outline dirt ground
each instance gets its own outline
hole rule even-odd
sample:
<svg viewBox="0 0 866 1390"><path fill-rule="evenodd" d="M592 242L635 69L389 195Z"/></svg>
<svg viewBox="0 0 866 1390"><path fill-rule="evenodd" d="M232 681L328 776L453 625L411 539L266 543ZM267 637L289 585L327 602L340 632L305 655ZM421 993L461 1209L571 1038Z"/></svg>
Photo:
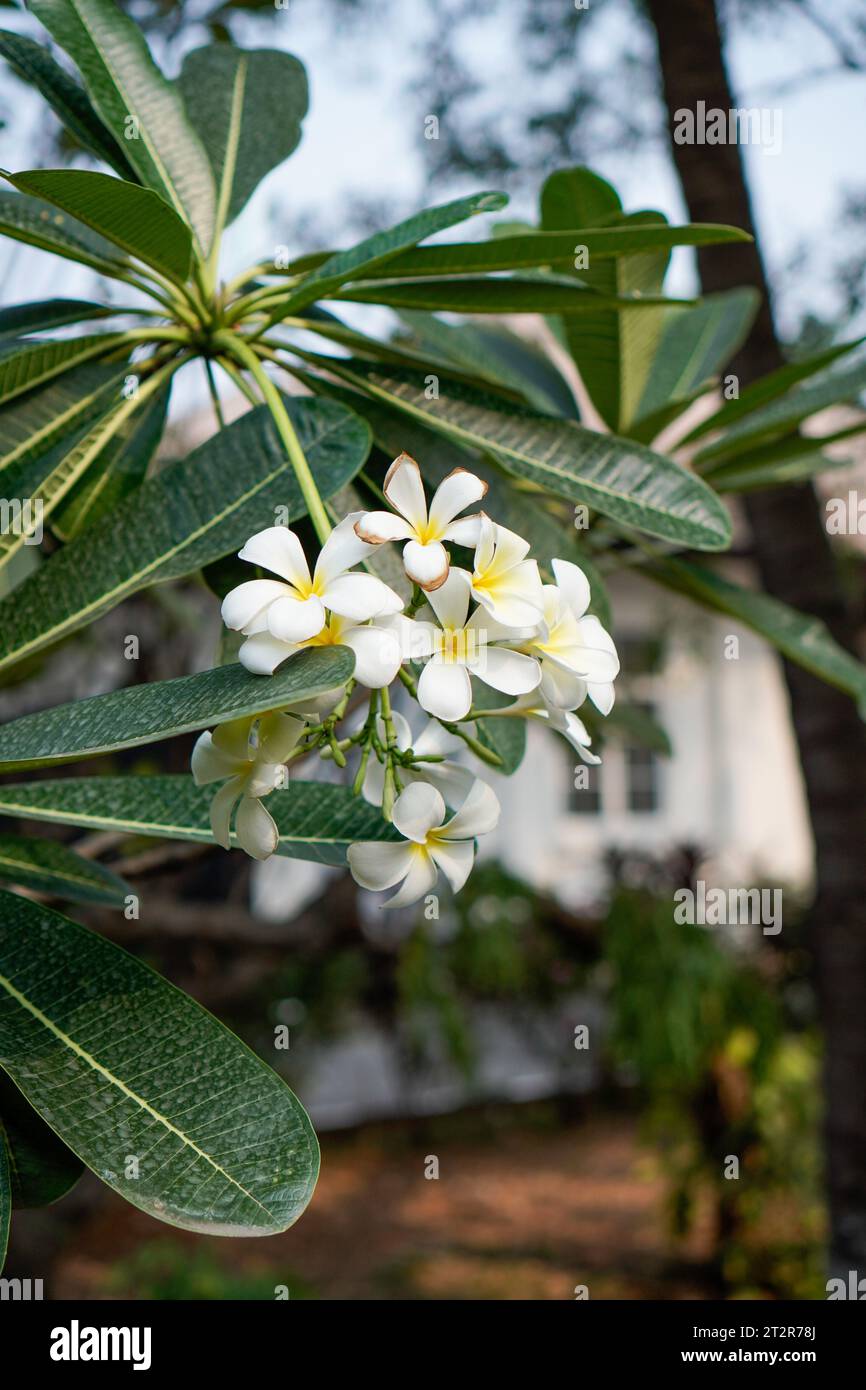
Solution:
<svg viewBox="0 0 866 1390"><path fill-rule="evenodd" d="M296 1227L280 1237L231 1241L193 1236L161 1228L111 1194L73 1231L55 1269L54 1297L273 1298L279 1285L284 1297L347 1300L392 1299L575 1299L576 1286L585 1285L591 1298L705 1298L709 1293L700 1262L706 1253L700 1231L685 1249L673 1250L663 1228L662 1185L636 1141L633 1123L619 1119L595 1119L561 1128L490 1128L479 1137L399 1127L368 1130L353 1136L324 1136L321 1180L311 1206Z"/></svg>

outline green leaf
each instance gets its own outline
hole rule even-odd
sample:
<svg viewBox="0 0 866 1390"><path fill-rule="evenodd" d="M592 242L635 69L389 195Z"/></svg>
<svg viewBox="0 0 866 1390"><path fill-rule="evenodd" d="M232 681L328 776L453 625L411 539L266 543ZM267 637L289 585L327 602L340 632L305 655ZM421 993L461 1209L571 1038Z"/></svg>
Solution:
<svg viewBox="0 0 866 1390"><path fill-rule="evenodd" d="M32 888L70 901L101 903L122 908L125 899L132 891L127 883L102 865L79 855L60 842L48 839L6 835L0 835L0 879L24 887Z"/></svg>
<svg viewBox="0 0 866 1390"><path fill-rule="evenodd" d="M160 444L164 430L170 395L170 387L159 392L125 420L87 471L86 475L73 489L52 522L52 529L61 539L68 540L86 527L92 525L141 485L150 462Z"/></svg>
<svg viewBox="0 0 866 1390"><path fill-rule="evenodd" d="M833 405L856 400L866 387L866 359L845 370L828 373L817 381L791 391L734 423L719 440L700 451L694 458L695 466L700 467L738 456L758 445L787 433L810 416Z"/></svg>
<svg viewBox="0 0 866 1390"><path fill-rule="evenodd" d="M695 392L707 386L738 349L750 330L760 303L760 294L750 287L704 297L700 304L686 310L671 310L665 319L661 336L636 413L638 425L675 402L685 403L694 397Z"/></svg>
<svg viewBox="0 0 866 1390"><path fill-rule="evenodd" d="M77 1182L84 1170L81 1162L40 1118L8 1076L0 1070L0 1143L4 1132L10 1161L13 1208L34 1208L50 1205L65 1195Z"/></svg>
<svg viewBox="0 0 866 1390"><path fill-rule="evenodd" d="M227 44L216 44L193 50L185 59L178 81L189 118L198 133L210 159L217 190L217 226L221 229L237 216L261 180L294 151L301 138L301 124L308 107L307 78L302 62L288 53L272 50L243 50Z"/></svg>
<svg viewBox="0 0 866 1390"><path fill-rule="evenodd" d="M105 333L66 339L35 339L19 342L0 353L0 402L8 401L95 357L105 356L124 344L124 333Z"/></svg>
<svg viewBox="0 0 866 1390"><path fill-rule="evenodd" d="M45 200L68 214L117 246L172 278L183 281L189 275L192 241L190 229L157 192L103 173L75 169L71 170L32 170L5 176L19 191Z"/></svg>
<svg viewBox="0 0 866 1390"><path fill-rule="evenodd" d="M237 663L171 680L136 685L18 718L0 727L0 770L9 771L35 765L50 765L156 741L319 696L347 683L354 668L354 655L348 647L323 647L304 650L292 657L270 678L255 677Z"/></svg>
<svg viewBox="0 0 866 1390"><path fill-rule="evenodd" d="M860 338L830 348L796 362L787 364L743 388L737 398L725 401L716 412L702 421L685 436L682 442L689 442L715 430L724 428L763 405L783 395L790 387L807 378L815 375L836 360L862 344L864 338Z"/></svg>
<svg viewBox="0 0 866 1390"><path fill-rule="evenodd" d="M281 1079L212 1016L124 950L46 907L7 893L0 895L0 1063L41 1116L102 1180L147 1214L174 1225L212 1235L266 1235L284 1230L298 1218L311 1197L318 1171L318 1147L306 1113ZM139 1159L132 1177L128 1157Z"/></svg>
<svg viewBox="0 0 866 1390"><path fill-rule="evenodd" d="M866 429L866 419L859 423L824 436L804 436L798 433L737 455L729 462L720 464L708 471L708 479L716 490L722 492L740 492L788 484L809 478L820 472L841 469L851 465L855 461L829 457L822 451L826 446L860 434Z"/></svg>
<svg viewBox="0 0 866 1390"><path fill-rule="evenodd" d="M276 508L286 508L285 519L293 521L306 514L304 501L267 407L257 408L226 428L181 461L165 467L92 528L88 528L46 562L8 598L0 602L0 668L48 646L152 583L186 575L241 547L252 533L274 523ZM287 397L284 401L323 497L327 498L358 473L370 449L370 427L343 406L333 402Z"/></svg>
<svg viewBox="0 0 866 1390"><path fill-rule="evenodd" d="M0 342L16 338L33 332L46 330L86 320L108 317L120 312L114 308L86 301L58 299L16 305L0 310Z"/></svg>
<svg viewBox="0 0 866 1390"><path fill-rule="evenodd" d="M78 83L57 64L47 49L27 37L7 31L0 31L0 52L20 78L39 91L54 111L66 129L80 145L107 163L124 178L135 177L124 152L97 117L86 95Z"/></svg>
<svg viewBox="0 0 866 1390"><path fill-rule="evenodd" d="M527 737L527 719L515 716L480 719L475 724L478 740L500 758L501 766L496 770L505 775L512 775L520 765L525 754ZM472 684L472 707L477 710L502 708L513 702L473 677Z"/></svg>
<svg viewBox="0 0 866 1390"><path fill-rule="evenodd" d="M125 363L120 368L91 363L65 372L39 389L30 391L23 397L0 408L0 470L35 459L46 453L59 440L71 434L103 410L119 391L129 365ZM9 495L10 489L5 486L5 495Z"/></svg>
<svg viewBox="0 0 866 1390"><path fill-rule="evenodd" d="M569 385L547 354L536 344L498 325L463 323L453 326L427 313L406 312L401 316L417 339L419 346L443 355L456 366L472 373L481 385L488 381L517 393L533 408L570 418L579 418L578 407Z"/></svg>
<svg viewBox="0 0 866 1390"><path fill-rule="evenodd" d="M732 526L724 506L706 484L673 462L631 441L590 431L572 422L538 415L453 383L434 400L427 399L423 377L404 371L387 372L355 360L317 359L311 354L303 355L350 384L469 447L489 451L505 470L567 500L582 503L627 526L685 546L709 550L724 549L729 543Z"/></svg>
<svg viewBox="0 0 866 1390"><path fill-rule="evenodd" d="M146 404L155 391L159 390L166 367L162 373L148 379L134 395L111 398L106 413L77 433L60 441L47 453L8 468L4 474L4 486L15 498L38 498L40 508L36 521L40 526L56 509L73 488L85 478L91 466L116 444L118 434ZM0 569L5 565L27 540L27 528L9 529L0 536Z"/></svg>
<svg viewBox="0 0 866 1390"><path fill-rule="evenodd" d="M862 717L866 719L866 667L836 642L823 621L811 615L802 613L765 594L744 588L727 580L705 568L679 560L661 559L644 566L642 572L666 587L685 594L705 606L735 618L767 639L787 658L852 696L857 703Z"/></svg>
<svg viewBox="0 0 866 1390"><path fill-rule="evenodd" d="M10 1227L12 1203L11 1170L4 1129L0 1120L0 1274L5 1264Z"/></svg>
<svg viewBox="0 0 866 1390"><path fill-rule="evenodd" d="M483 192L420 212L384 232L377 233L348 250L336 253L309 274L272 315L270 322L276 322L334 291L349 280L367 277L398 254L437 232L478 214L498 210L507 202L507 195L495 192Z"/></svg>
<svg viewBox="0 0 866 1390"><path fill-rule="evenodd" d="M210 809L214 788L197 788L189 774L169 776L124 776L69 778L0 786L0 813L48 822L211 844ZM345 866L347 846L359 840L399 840L395 827L384 821L379 810L353 795L349 786L291 780L288 787L269 794L266 804L279 829L278 854L337 867Z"/></svg>
<svg viewBox="0 0 866 1390"><path fill-rule="evenodd" d="M113 278L122 279L125 273L122 262L113 244L43 200L12 192L0 191L0 234L84 265Z"/></svg>
<svg viewBox="0 0 866 1390"><path fill-rule="evenodd" d="M622 205L618 194L611 184L585 166L575 166L558 170L545 179L540 196L541 223L545 229L568 229L576 226L599 227L622 213Z"/></svg>
<svg viewBox="0 0 866 1390"><path fill-rule="evenodd" d="M483 278L461 277L449 280L382 281L373 285L361 285L335 292L332 297L341 301L381 304L391 307L478 314L539 313L574 315L594 315L602 311L618 313L627 311L644 315L660 306L682 303L642 290L643 281L636 283L637 294L619 293L612 284L610 292L600 289L567 284L550 276L526 277L511 276ZM603 262L615 266L624 262ZM632 288L626 283L624 290Z"/></svg>
<svg viewBox="0 0 866 1390"><path fill-rule="evenodd" d="M573 268L577 251L585 249L591 259L602 259L657 249L667 249L680 245L703 245L752 240L747 234L733 227L712 224L664 225L656 226L623 225L602 228L589 227L497 237L489 241L454 243L414 248L401 254L376 273L379 279L430 276L440 276L549 267L556 269ZM288 265L287 272L294 274L316 268L327 258L328 253L317 253L299 258Z"/></svg>
<svg viewBox="0 0 866 1390"><path fill-rule="evenodd" d="M210 248L216 202L213 177L207 155L186 114L181 93L156 67L139 26L110 0L31 0L30 8L77 65L100 118L125 151L131 165L147 187L156 191L193 230L204 255Z"/></svg>

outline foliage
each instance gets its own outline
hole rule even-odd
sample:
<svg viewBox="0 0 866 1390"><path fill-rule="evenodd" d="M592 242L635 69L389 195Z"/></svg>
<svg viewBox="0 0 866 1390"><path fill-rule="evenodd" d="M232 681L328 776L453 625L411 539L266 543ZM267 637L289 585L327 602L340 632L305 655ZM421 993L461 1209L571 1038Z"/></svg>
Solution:
<svg viewBox="0 0 866 1390"><path fill-rule="evenodd" d="M430 483L468 461L536 543L545 570L556 554L580 563L592 579L627 563L753 625L787 654L862 699L862 671L823 630L724 582L672 554L722 551L730 541L731 523L722 495L735 478L766 487L789 476L793 448L800 475L822 465L820 438L803 458L798 427L820 407L857 396L863 369L826 373L826 353L718 408L695 430L679 418L695 398L709 395L754 312L749 295L685 305L662 292L667 255L672 246L737 241L733 227L669 227L656 212L625 213L614 190L586 169L559 170L541 190L541 231L426 246L427 238L504 207L504 195L486 191L422 211L348 249L261 261L225 285L220 278L221 237L261 178L296 146L308 100L304 68L290 55L210 45L189 56L177 83L158 70L139 28L108 0L34 0L30 8L79 71L79 81L44 48L6 34L1 47L89 154L74 169L10 171L0 205L2 234L95 271L113 286L111 298L21 305L5 311L0 359L0 468L5 496L0 559L0 663L12 676L139 590L211 567L259 529L299 520L323 542L351 484L365 508L377 505L387 457L411 447ZM317 1152L304 1111L282 1082L207 1015L124 952L30 897L0 895L0 1064L61 1141L131 1200L168 1222L224 1234L281 1229L298 1217L316 1182ZM209 726L261 708L256 680L235 668L122 691L17 722L5 730L5 767L37 767ZM7 787L5 808L17 816L203 838L201 800L160 778L94 778ZM313 783L278 816L281 852L339 864L358 835L391 835L359 798L334 803L335 788ZM571 354L609 434L583 419L567 380L546 354L499 328L463 331L434 317L437 312L545 314ZM218 428L194 454L160 470L153 463L179 372L206 371ZM333 312L341 301L378 304L405 312L411 340L380 341L348 327ZM220 1086L207 1095L202 1069L220 1068L257 1103L233 1128L223 1163ZM283 669L293 707L319 699L325 678L303 654ZM97 1118L87 1099L111 1085L141 1152ZM220 390L227 379L255 406L241 421L224 428ZM521 749L468 736L487 762L516 766ZM68 1076L85 1108L73 1114L51 1096ZM274 371L286 372L312 393L289 400L274 384ZM0 1227L14 1197L7 1164L0 1162ZM675 421L682 447L673 455L650 444ZM128 1046L126 991L136 1000L136 1051ZM338 762L341 751L326 718L316 732ZM322 660L349 665L353 654L338 646ZM167 1019L189 1040L188 1054L174 1046ZM174 1108L188 1087L192 1122ZM127 1157L142 1159L141 1179L126 1174ZM596 611L607 603L602 584L593 585ZM32 864L17 871L19 886L32 882ZM34 552L43 524L52 540ZM145 1158L159 1142L166 1162ZM58 978L53 948L69 966Z"/></svg>

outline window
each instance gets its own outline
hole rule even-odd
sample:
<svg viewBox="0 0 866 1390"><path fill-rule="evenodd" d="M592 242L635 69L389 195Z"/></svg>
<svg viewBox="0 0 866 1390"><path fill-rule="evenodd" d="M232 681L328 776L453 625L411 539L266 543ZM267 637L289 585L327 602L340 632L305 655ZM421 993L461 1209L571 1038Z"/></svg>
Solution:
<svg viewBox="0 0 866 1390"><path fill-rule="evenodd" d="M634 746L625 749L626 793L627 809L633 813L652 813L659 809L659 761L656 753L644 747ZM655 712L652 706L646 702L639 702L635 707L652 718Z"/></svg>

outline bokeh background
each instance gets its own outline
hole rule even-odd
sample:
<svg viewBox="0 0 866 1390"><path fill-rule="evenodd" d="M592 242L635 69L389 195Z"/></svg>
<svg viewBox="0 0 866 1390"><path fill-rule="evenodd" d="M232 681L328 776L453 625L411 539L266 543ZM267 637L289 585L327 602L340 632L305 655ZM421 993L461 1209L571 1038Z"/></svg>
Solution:
<svg viewBox="0 0 866 1390"><path fill-rule="evenodd" d="M814 829L802 773L803 731L793 728L781 666L753 637L620 581L611 588L626 692L649 716L638 740L620 732L587 787L576 787L569 750L533 739L521 773L501 788L503 828L464 892L432 922L413 909L385 917L340 874L286 861L260 868L208 848L88 837L143 894L142 919L121 923L94 909L86 920L143 956L222 1018L286 1076L310 1110L324 1148L320 1189L299 1226L277 1239L232 1242L189 1236L157 1226L88 1177L55 1209L16 1220L7 1274L42 1276L54 1298L272 1298L280 1285L294 1298L440 1299L616 1298L825 1297L828 1186L820 1138L826 1107L811 905L816 887ZM857 0L719 0L719 31L693 29L681 0L399 0L317 0L176 4L129 3L170 74L188 49L215 38L292 50L307 64L313 98L300 149L259 191L227 238L227 274L286 245L291 255L351 241L416 209L482 186L510 192L509 218L534 220L539 186L555 167L584 162L617 185L627 208L659 208L677 222L690 216L670 135L664 85L724 58L737 104L780 112L781 147L741 150L780 351L791 356L863 333L866 188L862 149L866 14ZM0 693L0 716L213 664L218 605L202 584L167 584L124 605ZM783 931L675 926L672 895L698 878L782 890ZM0 163L16 169L78 158L40 105L8 74L0 77ZM21 247L0 246L2 301L93 293L84 273ZM203 383L181 379L169 447L177 457L209 429ZM133 771L184 770L190 739L117 758ZM856 637L864 624L862 538L851 537L843 557ZM668 288L690 294L700 283L693 251L675 250ZM706 182L724 212L730 170L705 149ZM382 332L393 326L386 312L349 305L347 315ZM2 24L33 32L18 6L2 5ZM122 637L139 634L141 660L124 661ZM866 465L857 455L843 486L855 486ZM821 477L827 497L841 486L832 472ZM735 662L723 655L731 634L740 642ZM290 1046L274 1051L280 1024Z"/></svg>

